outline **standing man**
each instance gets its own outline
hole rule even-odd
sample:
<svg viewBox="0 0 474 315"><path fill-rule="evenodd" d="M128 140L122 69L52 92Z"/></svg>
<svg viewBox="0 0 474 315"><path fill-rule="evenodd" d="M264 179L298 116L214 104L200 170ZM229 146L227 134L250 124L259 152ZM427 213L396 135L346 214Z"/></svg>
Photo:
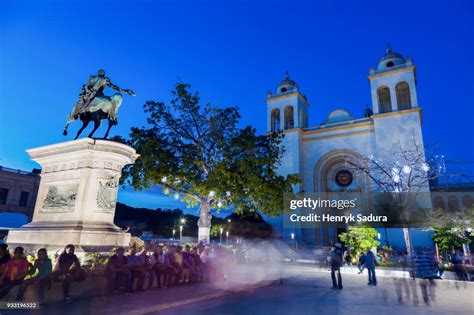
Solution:
<svg viewBox="0 0 474 315"><path fill-rule="evenodd" d="M342 283L342 279L340 271L340 269L342 265L343 258L343 254L342 247L340 243L336 243L335 242L334 247L331 251L330 255L331 273L332 282L333 284L332 289L341 289L343 288ZM335 274L337 271L337 282L336 280L336 276Z"/></svg>
<svg viewBox="0 0 474 315"><path fill-rule="evenodd" d="M368 272L368 281L369 279L368 285L371 285L376 286L377 282L375 272L375 267L377 263L375 255L374 255L370 249L367 249L365 261L365 267L367 268Z"/></svg>

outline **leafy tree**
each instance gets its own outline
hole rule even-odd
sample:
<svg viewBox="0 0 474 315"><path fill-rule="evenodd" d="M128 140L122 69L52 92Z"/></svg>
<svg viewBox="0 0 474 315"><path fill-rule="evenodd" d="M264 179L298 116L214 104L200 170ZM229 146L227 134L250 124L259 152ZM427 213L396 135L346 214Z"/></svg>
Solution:
<svg viewBox="0 0 474 315"><path fill-rule="evenodd" d="M369 248L377 247L381 243L377 240L374 239L377 235L377 231L373 228L367 227L354 227L350 226L348 232L342 233L339 236L340 241L344 242L348 246L350 247L352 253L365 252Z"/></svg>
<svg viewBox="0 0 474 315"><path fill-rule="evenodd" d="M240 116L237 108L233 107L221 109L209 104L201 105L199 93L190 91L190 85L179 82L171 92L172 98L168 105L162 102L148 101L143 107L148 116L148 125L140 128L132 128L130 138L126 143L135 148L140 155L135 164L127 166L124 170L124 178L136 189L145 189L156 185L161 186L165 194L184 201L190 206L200 205L199 232L199 239L209 240L211 213L211 209L232 206L236 212L243 213L257 210L270 215L280 214L283 210L283 193L292 191L292 184L299 183L295 174L285 177L277 175L276 168L283 153L281 143L283 135L279 132L266 135L257 135L255 129L250 127L239 128L238 123Z"/></svg>
<svg viewBox="0 0 474 315"><path fill-rule="evenodd" d="M453 248L460 247L464 244L471 244L471 239L465 231L472 230L474 221L474 208L470 207L461 211L445 211L441 209L424 209L423 217L425 222L423 226L425 229L434 231L432 238L435 243L438 247L438 250L442 252L451 250Z"/></svg>
<svg viewBox="0 0 474 315"><path fill-rule="evenodd" d="M453 248L460 247L464 244L468 244L472 241L467 237L466 237L464 233L454 230L447 228L435 228L434 231L435 232L432 236L433 241L437 244L439 250L443 252L451 250Z"/></svg>

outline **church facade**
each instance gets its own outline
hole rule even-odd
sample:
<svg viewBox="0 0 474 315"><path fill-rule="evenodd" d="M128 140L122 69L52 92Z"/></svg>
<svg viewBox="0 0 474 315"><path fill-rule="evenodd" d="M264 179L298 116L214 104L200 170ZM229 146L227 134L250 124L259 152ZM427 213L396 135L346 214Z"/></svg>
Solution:
<svg viewBox="0 0 474 315"><path fill-rule="evenodd" d="M366 156L375 155L383 153L389 156L391 151L400 149L409 150L416 146L423 148L422 121L422 110L418 103L416 84L416 68L412 60L392 51L389 46L384 56L379 59L377 66L371 69L368 77L370 84L372 108L367 108L363 118L354 118L347 111L340 109L333 111L322 124L315 126L308 126L308 111L310 104L295 82L287 75L277 88L276 92L268 92L266 100L267 108L267 132L283 131L285 135L283 142L285 153L278 171L281 175L299 174L302 184L295 188L297 192L319 192L344 191L366 193L375 189L372 181L363 172L355 172L347 167L346 160ZM294 239L299 243L314 246L328 246L338 241L338 234L346 230L344 224L325 224L315 228L283 228L283 217L269 219L278 237L286 241ZM402 228L379 232L381 244L385 245L388 238L392 247L405 248ZM415 247L433 247L430 233L415 229L411 231L412 242ZM427 183L423 190L429 192L429 187Z"/></svg>

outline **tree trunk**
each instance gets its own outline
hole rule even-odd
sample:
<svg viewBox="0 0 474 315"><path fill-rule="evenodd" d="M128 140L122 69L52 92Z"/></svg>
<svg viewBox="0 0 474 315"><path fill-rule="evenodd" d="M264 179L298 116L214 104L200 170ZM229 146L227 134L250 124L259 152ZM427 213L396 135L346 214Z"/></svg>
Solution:
<svg viewBox="0 0 474 315"><path fill-rule="evenodd" d="M204 241L208 243L210 242L210 236L211 218L210 205L208 201L204 199L201 203L200 208L200 216L198 222L198 241Z"/></svg>
<svg viewBox="0 0 474 315"><path fill-rule="evenodd" d="M408 256L412 256L413 252L412 253L412 249L413 251L411 241L410 231L408 227L404 227L403 230L404 238L407 250L407 254Z"/></svg>

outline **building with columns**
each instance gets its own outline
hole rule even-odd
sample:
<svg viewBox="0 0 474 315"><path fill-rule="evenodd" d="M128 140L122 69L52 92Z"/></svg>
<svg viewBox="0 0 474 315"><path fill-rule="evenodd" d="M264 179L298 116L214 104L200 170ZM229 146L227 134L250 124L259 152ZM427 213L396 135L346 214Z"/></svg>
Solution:
<svg viewBox="0 0 474 315"><path fill-rule="evenodd" d="M371 93L372 109L367 108L364 117L356 118L343 109L338 109L331 112L321 125L310 126L308 122L308 109L310 105L306 97L299 88L296 82L286 75L274 92L268 92L266 100L267 110L267 132L283 131L285 135L283 142L286 150L279 169L280 175L299 174L303 183L296 188L296 192L319 192L342 191L366 193L374 190L374 185L365 174L348 169L346 160L362 156L379 155L383 153L388 156L395 150L411 150L414 145L423 148L422 121L422 111L418 102L416 87L416 68L411 58L406 58L389 47L386 52L379 60L374 68L370 69L368 77ZM310 245L330 245L337 241L337 236L346 230L345 224L325 224L317 228L283 228L282 217L269 219L278 237L288 241L293 234L300 243ZM390 238L390 246L405 248L402 229L391 229L386 233L381 233L381 243L384 244L384 237ZM419 230L412 230L412 241L415 247L432 247L430 233ZM429 187L427 183L422 190L429 193Z"/></svg>

